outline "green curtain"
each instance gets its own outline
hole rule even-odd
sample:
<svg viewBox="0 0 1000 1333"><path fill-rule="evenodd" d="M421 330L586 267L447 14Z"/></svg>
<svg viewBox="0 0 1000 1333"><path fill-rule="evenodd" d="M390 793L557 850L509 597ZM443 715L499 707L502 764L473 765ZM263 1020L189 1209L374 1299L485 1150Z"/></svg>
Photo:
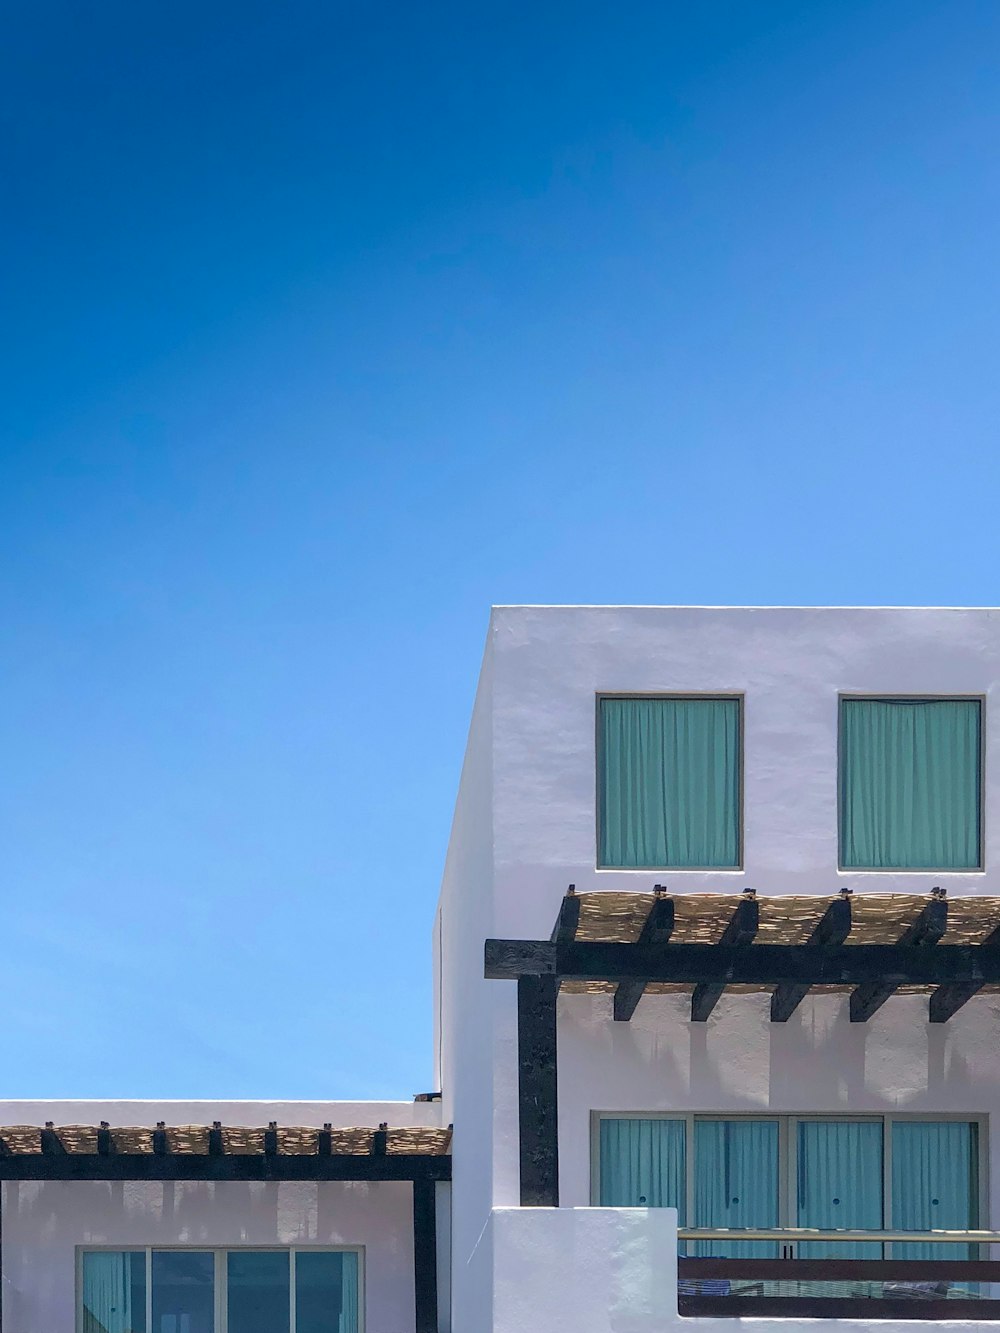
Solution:
<svg viewBox="0 0 1000 1333"><path fill-rule="evenodd" d="M972 869L980 865L980 702L973 700L893 700L843 699L840 716L840 820L841 864L847 868Z"/></svg>
<svg viewBox="0 0 1000 1333"><path fill-rule="evenodd" d="M606 698L600 700L600 762L599 785L600 823L600 865L614 867L736 867L739 863L740 749L740 701L736 699Z"/></svg>
<svg viewBox="0 0 1000 1333"><path fill-rule="evenodd" d="M694 1123L694 1225L700 1227L776 1227L778 1223L779 1170L778 1163L779 1132L777 1120L699 1120ZM735 1242L701 1241L693 1246L692 1253L726 1257L778 1258L777 1242Z"/></svg>
<svg viewBox="0 0 1000 1333"><path fill-rule="evenodd" d="M883 1126L877 1121L800 1121L798 1127L797 1154L797 1225L810 1228L848 1230L879 1230L883 1228ZM881 1244L813 1242L800 1244L799 1253L802 1257L881 1258Z"/></svg>
<svg viewBox="0 0 1000 1333"><path fill-rule="evenodd" d="M673 1207L678 1209L679 1224L684 1226L686 1210L686 1129L684 1121L664 1119L605 1119L600 1120L600 1205L606 1207Z"/></svg>
<svg viewBox="0 0 1000 1333"><path fill-rule="evenodd" d="M892 1227L899 1230L964 1230L978 1227L978 1154L977 1127L974 1122L950 1121L898 1121L892 1125ZM963 1259L976 1257L973 1246L949 1244L912 1243L893 1245L893 1257Z"/></svg>

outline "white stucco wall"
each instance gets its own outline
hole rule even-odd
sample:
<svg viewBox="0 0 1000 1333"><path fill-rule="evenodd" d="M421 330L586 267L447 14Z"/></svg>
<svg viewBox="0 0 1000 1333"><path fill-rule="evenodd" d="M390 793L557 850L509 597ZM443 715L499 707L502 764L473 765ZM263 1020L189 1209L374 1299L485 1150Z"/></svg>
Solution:
<svg viewBox="0 0 1000 1333"><path fill-rule="evenodd" d="M664 881L671 892L736 892L748 884L763 894L812 893L830 896L844 883L858 892L923 892L940 883L952 894L1000 894L1000 729L997 723L1000 611L923 609L503 608L494 609L487 643L488 679L477 700L475 759L463 776L451 846L462 848L442 891L443 1045L466 1050L455 1035L463 1025L492 1051L488 1070L480 1057L454 1061L454 1106L492 1107L492 1134L475 1149L491 1176L455 1185L466 1200L456 1219L456 1255L470 1253L469 1267L481 1271L484 1220L492 1209L518 1204L515 986L481 980L484 936L547 937L568 882L582 892L615 888L647 891ZM991 1115L999 1107L994 1056L998 998L978 996L943 1029L927 1024L925 998L894 997L867 1026L847 1023L844 996L809 997L789 1025L770 1025L764 997L724 997L708 1025L691 1025L682 998L643 999L630 1025L612 1024L609 1000L564 996L560 1002L561 1195L565 1205L590 1203L590 1117L594 1110L911 1111ZM837 864L837 718L840 693L979 695L985 696L985 870L961 874L841 872ZM596 696L603 692L744 694L744 869L732 871L601 870L596 867ZM479 1328L479 1303L455 1278L455 1327ZM457 1113L458 1139L472 1131ZM992 1162L1000 1157L991 1121ZM481 814L488 793L492 818Z"/></svg>
<svg viewBox="0 0 1000 1333"><path fill-rule="evenodd" d="M3 1327L6 1333L72 1333L76 1326L75 1259L77 1247L89 1245L242 1246L338 1245L363 1247L366 1333L414 1333L412 1193L408 1183L234 1183L110 1184L91 1182L6 1182L3 1187Z"/></svg>
<svg viewBox="0 0 1000 1333"><path fill-rule="evenodd" d="M491 1299L488 1271L475 1254L476 1242L488 1220L491 1195L494 1118L492 1099L494 997L481 985L482 940L493 932L492 733L492 649L488 641L482 666L444 872L434 938L436 982L435 1044L443 1097L440 1110L445 1123L453 1123L452 1256L453 1327L466 1333L489 1330Z"/></svg>
<svg viewBox="0 0 1000 1333"><path fill-rule="evenodd" d="M494 1290L493 1333L523 1333L527 1330L569 1330L573 1333L663 1333L677 1324L676 1253L677 1214L674 1210L562 1208L556 1209L496 1209L483 1241L490 1247Z"/></svg>

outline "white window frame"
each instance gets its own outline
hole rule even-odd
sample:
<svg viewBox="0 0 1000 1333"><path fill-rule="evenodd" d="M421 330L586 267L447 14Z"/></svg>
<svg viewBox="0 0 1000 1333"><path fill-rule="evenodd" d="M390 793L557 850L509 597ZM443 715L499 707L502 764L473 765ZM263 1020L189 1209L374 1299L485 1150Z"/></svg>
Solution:
<svg viewBox="0 0 1000 1333"><path fill-rule="evenodd" d="M88 1253L141 1253L145 1255L146 1297L145 1321L147 1333L152 1329L152 1252L208 1253L214 1256L214 1333L228 1333L228 1299L227 1256L231 1253L287 1253L289 1258L290 1304L290 1331L295 1333L296 1304L295 1267L296 1255L303 1253L349 1253L357 1255L358 1273L358 1333L365 1333L366 1285L364 1246L310 1245L234 1245L226 1246L162 1244L150 1245L87 1245L76 1246L75 1265L76 1297L76 1333L83 1331L83 1256Z"/></svg>
<svg viewBox="0 0 1000 1333"><path fill-rule="evenodd" d="M911 875L964 876L984 874L986 869L986 820L987 754L986 739L987 717L987 698L985 694L963 693L957 694L889 692L878 693L840 691L837 696L836 739L836 830L838 874L888 876ZM976 702L979 707L979 741L978 764L979 790L979 832L977 865L963 869L924 867L847 867L843 865L842 831L843 827L842 796L843 774L843 703L856 702Z"/></svg>
<svg viewBox="0 0 1000 1333"><path fill-rule="evenodd" d="M687 1112L622 1110L618 1111L592 1111L591 1116L591 1206L600 1206L600 1122L605 1119L666 1120L685 1123L685 1186L686 1226L694 1226L694 1128L696 1121L778 1121L778 1164L779 1168L778 1227L794 1227L797 1223L797 1126L799 1122L818 1121L872 1122L881 1124L883 1131L883 1229L890 1229L892 1210L892 1124L899 1122L958 1122L975 1124L977 1128L977 1224L980 1229L989 1229L990 1204L989 1119L988 1114L952 1112L935 1113L823 1112L788 1113L784 1112Z"/></svg>

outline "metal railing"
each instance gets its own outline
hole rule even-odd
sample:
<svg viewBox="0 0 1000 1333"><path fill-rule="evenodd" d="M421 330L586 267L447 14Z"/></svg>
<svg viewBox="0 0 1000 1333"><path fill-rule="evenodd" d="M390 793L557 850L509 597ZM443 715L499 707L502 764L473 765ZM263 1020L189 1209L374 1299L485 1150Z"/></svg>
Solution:
<svg viewBox="0 0 1000 1333"><path fill-rule="evenodd" d="M743 1229L679 1227L678 1241L707 1243L772 1242L782 1257L743 1257L681 1254L678 1259L678 1293L680 1314L852 1318L956 1319L1000 1320L1000 1265L1000 1260L978 1257L982 1248L1000 1244L1000 1232L984 1230L832 1230L800 1227ZM885 1246L923 1244L966 1247L965 1256L879 1257L798 1256L801 1245L824 1244Z"/></svg>

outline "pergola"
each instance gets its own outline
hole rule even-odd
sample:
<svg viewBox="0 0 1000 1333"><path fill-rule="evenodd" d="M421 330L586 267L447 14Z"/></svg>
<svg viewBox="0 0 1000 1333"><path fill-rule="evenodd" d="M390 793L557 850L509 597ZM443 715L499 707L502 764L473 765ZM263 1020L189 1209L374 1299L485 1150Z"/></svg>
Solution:
<svg viewBox="0 0 1000 1333"><path fill-rule="evenodd" d="M724 990L770 992L770 1021L786 1022L812 987L850 992L850 1021L865 1023L895 992L927 993L931 1023L945 1023L980 990L1000 988L1000 899L968 896L949 900L938 887L928 895L853 895L845 889L832 899L815 896L759 897L749 888L740 895L670 895L659 885L652 894L608 892L576 893L571 885L548 940L486 940L485 977L517 980L521 1205L558 1206L558 1105L556 1004L559 993L613 993L613 1020L627 1023L645 993L688 992L692 1022L707 1022Z"/></svg>
<svg viewBox="0 0 1000 1333"><path fill-rule="evenodd" d="M437 1291L436 1182L451 1180L450 1130L416 1127L391 1129L386 1123L377 1128L281 1127L272 1122L267 1128L227 1127L218 1122L210 1126L113 1127L104 1121L100 1125L0 1127L0 1181L186 1181L237 1182L410 1181L413 1189L415 1333L435 1333L437 1326Z"/></svg>

